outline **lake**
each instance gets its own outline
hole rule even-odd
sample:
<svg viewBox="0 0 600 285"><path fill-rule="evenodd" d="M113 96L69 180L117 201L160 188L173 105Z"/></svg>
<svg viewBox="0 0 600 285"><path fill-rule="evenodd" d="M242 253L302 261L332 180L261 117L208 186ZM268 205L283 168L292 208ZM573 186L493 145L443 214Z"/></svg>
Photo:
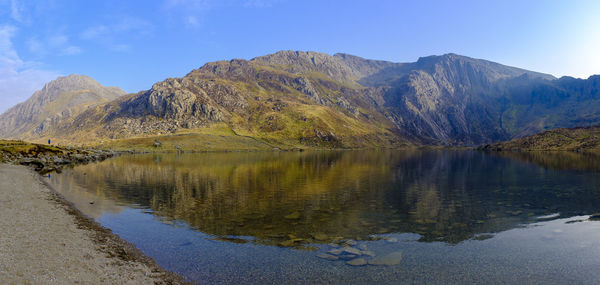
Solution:
<svg viewBox="0 0 600 285"><path fill-rule="evenodd" d="M600 157L571 153L486 153L474 151L380 151L255 152L125 155L104 161L66 169L47 178L50 184L83 212L137 247L166 269L177 272L193 283L273 283L277 284L338 283L369 284L428 283L437 284L460 283L484 283L597 284L600 279L600 188Z"/></svg>

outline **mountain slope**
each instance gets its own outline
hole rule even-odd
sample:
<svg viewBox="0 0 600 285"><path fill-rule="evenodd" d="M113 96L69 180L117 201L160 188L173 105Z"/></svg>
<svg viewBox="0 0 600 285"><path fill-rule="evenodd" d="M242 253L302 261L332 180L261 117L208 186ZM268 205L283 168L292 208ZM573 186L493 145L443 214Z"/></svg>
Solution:
<svg viewBox="0 0 600 285"><path fill-rule="evenodd" d="M91 106L77 115L53 125L43 134L71 142L95 142L196 133L213 136L227 136L242 144L250 140L266 147L390 147L410 144L459 145L477 145L521 137L552 128L600 124L599 76L584 80L568 78L557 79L553 76L454 54L424 57L413 63L396 63L367 59L345 54L328 55L314 52L282 51L248 60L238 59L208 63L181 78L170 78L155 84L149 90L120 97L110 102ZM189 145L199 146L195 141Z"/></svg>
<svg viewBox="0 0 600 285"><path fill-rule="evenodd" d="M28 100L9 109L0 116L0 137L7 138L12 138L29 139L43 136L52 130L54 127L71 119L87 108L96 105L109 102L126 93L118 87L104 87L90 77L81 75L71 75L64 77L60 77L55 80L48 83L40 90L34 93Z"/></svg>
<svg viewBox="0 0 600 285"><path fill-rule="evenodd" d="M407 141L394 132L394 127L364 96L365 88L355 83L337 81L309 66L303 69L302 73L294 73L274 64L266 64L263 58L251 61L237 60L209 63L181 78L171 78L155 84L150 90L126 96L106 105L90 109L78 117L73 124L64 125L55 132L60 136L68 135L74 140L92 128L98 139L111 138L120 139L130 137L173 133L182 129L195 129L225 122L235 134L254 137L273 145L291 147L303 146L336 147L389 146ZM342 74L338 68L327 63L330 74ZM100 128L96 122L102 122Z"/></svg>

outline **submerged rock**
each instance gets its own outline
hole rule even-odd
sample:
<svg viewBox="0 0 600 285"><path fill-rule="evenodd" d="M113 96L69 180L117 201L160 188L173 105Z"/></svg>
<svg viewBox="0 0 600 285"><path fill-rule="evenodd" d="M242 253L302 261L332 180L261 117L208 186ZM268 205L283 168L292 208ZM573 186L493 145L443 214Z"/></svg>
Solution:
<svg viewBox="0 0 600 285"><path fill-rule="evenodd" d="M339 255L343 252L343 249L335 248L337 249L333 249L327 252L330 253L328 254Z"/></svg>
<svg viewBox="0 0 600 285"><path fill-rule="evenodd" d="M366 250L364 250L360 252L362 253L360 254L373 257L377 255L372 251Z"/></svg>
<svg viewBox="0 0 600 285"><path fill-rule="evenodd" d="M328 260L334 261L339 259L339 257L329 254L325 253L319 253L321 254L317 254L317 257Z"/></svg>
<svg viewBox="0 0 600 285"><path fill-rule="evenodd" d="M286 219L299 219L301 215L298 211L296 211L292 213L283 217Z"/></svg>
<svg viewBox="0 0 600 285"><path fill-rule="evenodd" d="M400 264L402 259L402 253L398 251L399 252L393 252L387 255L379 257L375 257L369 260L367 264L374 265L381 265L390 266Z"/></svg>
<svg viewBox="0 0 600 285"><path fill-rule="evenodd" d="M351 260L350 260L345 263L352 266L363 266L367 264L367 261L363 258L356 258Z"/></svg>
<svg viewBox="0 0 600 285"><path fill-rule="evenodd" d="M394 243L398 242L398 239L397 238L389 237L385 239L387 242Z"/></svg>
<svg viewBox="0 0 600 285"><path fill-rule="evenodd" d="M326 234L320 233L316 233L312 235L315 240L322 241L328 240L329 238Z"/></svg>
<svg viewBox="0 0 600 285"><path fill-rule="evenodd" d="M344 254L337 256L340 258L338 259L345 260L349 260L353 259L357 257L357 255L344 253Z"/></svg>
<svg viewBox="0 0 600 285"><path fill-rule="evenodd" d="M342 250L344 253L356 255L361 255L361 250L355 248L349 247L345 247L343 248L342 249Z"/></svg>

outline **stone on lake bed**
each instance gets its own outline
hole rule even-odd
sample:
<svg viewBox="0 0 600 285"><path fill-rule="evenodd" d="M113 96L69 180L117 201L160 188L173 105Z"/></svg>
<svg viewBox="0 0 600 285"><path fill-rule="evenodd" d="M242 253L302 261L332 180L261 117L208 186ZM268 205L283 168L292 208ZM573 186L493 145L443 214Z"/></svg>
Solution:
<svg viewBox="0 0 600 285"><path fill-rule="evenodd" d="M400 263L401 263L402 257L402 253L398 251L399 252L393 252L384 256L379 257L375 257L369 260L367 264L374 265L384 265L389 266L396 265Z"/></svg>
<svg viewBox="0 0 600 285"><path fill-rule="evenodd" d="M299 219L301 215L298 211L296 211L292 213L283 217L286 219Z"/></svg>
<svg viewBox="0 0 600 285"><path fill-rule="evenodd" d="M372 251L366 250L364 250L360 252L362 253L360 254L373 257L377 255Z"/></svg>
<svg viewBox="0 0 600 285"><path fill-rule="evenodd" d="M337 249L333 249L327 252L330 253L328 254L339 255L343 252L343 249L335 248Z"/></svg>
<svg viewBox="0 0 600 285"><path fill-rule="evenodd" d="M589 220L593 220L597 221L600 220L600 213L595 213L591 215L590 214Z"/></svg>
<svg viewBox="0 0 600 285"><path fill-rule="evenodd" d="M366 244L361 244L356 247L361 250L366 250L368 249Z"/></svg>
<svg viewBox="0 0 600 285"><path fill-rule="evenodd" d="M344 253L344 254L337 256L340 258L338 259L345 260L349 260L354 259L358 256L353 254L348 254Z"/></svg>
<svg viewBox="0 0 600 285"><path fill-rule="evenodd" d="M286 247L290 247L294 246L294 241L292 240L285 240L287 241L280 242L279 245L280 246Z"/></svg>
<svg viewBox="0 0 600 285"><path fill-rule="evenodd" d="M324 253L320 253L316 255L318 256L317 257L328 260L334 261L339 259L338 257L330 254Z"/></svg>
<svg viewBox="0 0 600 285"><path fill-rule="evenodd" d="M313 236L313 238L319 241L324 241L330 238L325 234L321 233L315 233L311 236Z"/></svg>
<svg viewBox="0 0 600 285"><path fill-rule="evenodd" d="M343 252L349 254L357 255L361 255L361 250L360 250L356 248L349 247L346 247L342 248Z"/></svg>
<svg viewBox="0 0 600 285"><path fill-rule="evenodd" d="M385 239L387 242L394 243L398 242L398 239L393 237L390 237Z"/></svg>
<svg viewBox="0 0 600 285"><path fill-rule="evenodd" d="M351 260L350 260L345 263L352 266L363 266L367 264L367 261L363 258L356 258Z"/></svg>

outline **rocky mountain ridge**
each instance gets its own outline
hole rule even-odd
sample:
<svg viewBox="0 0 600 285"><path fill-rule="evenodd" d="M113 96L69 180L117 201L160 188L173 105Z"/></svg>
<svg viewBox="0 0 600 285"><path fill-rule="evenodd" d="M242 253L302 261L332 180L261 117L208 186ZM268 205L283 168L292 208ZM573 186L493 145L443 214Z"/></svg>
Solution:
<svg viewBox="0 0 600 285"><path fill-rule="evenodd" d="M117 87L105 87L101 85L93 79L87 76L75 74L58 78L48 83L40 90L35 92L29 99L22 103L16 105L0 115L0 137L12 138L33 138L43 136L49 132L56 126L73 118L87 108L96 105L109 102L125 94L124 91Z"/></svg>
<svg viewBox="0 0 600 285"><path fill-rule="evenodd" d="M191 132L218 124L228 126L232 135L255 138L269 145L293 147L387 147L411 144L454 145L475 145L511 139L553 128L600 124L600 99L598 92L599 76L583 80L564 77L557 79L550 75L507 66L492 62L453 54L423 57L413 63L396 63L367 59L345 54L328 55L314 52L283 51L249 60L238 59L208 63L181 78L170 78L155 84L149 90L120 97L110 102L91 106L69 120L53 125L45 134L71 141L121 139L175 134L182 131Z"/></svg>

